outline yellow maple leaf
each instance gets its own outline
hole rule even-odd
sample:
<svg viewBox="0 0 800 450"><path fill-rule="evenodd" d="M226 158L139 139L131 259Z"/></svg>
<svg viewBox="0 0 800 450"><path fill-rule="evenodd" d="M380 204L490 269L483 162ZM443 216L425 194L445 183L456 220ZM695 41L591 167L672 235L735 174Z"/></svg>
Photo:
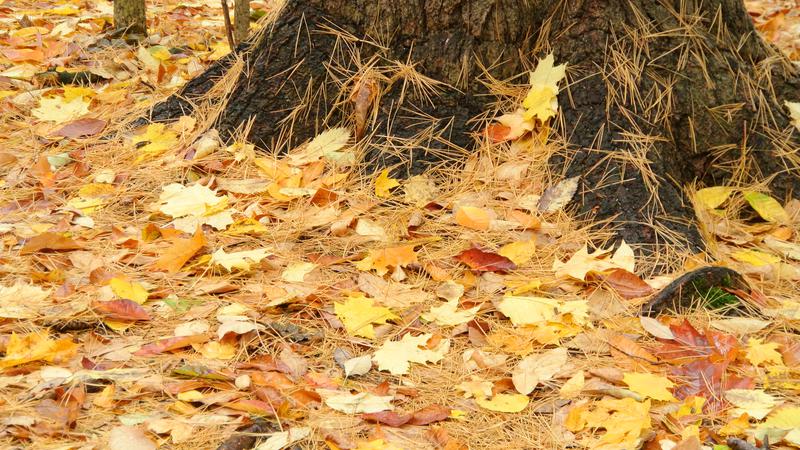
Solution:
<svg viewBox="0 0 800 450"><path fill-rule="evenodd" d="M752 249L744 249L732 253L731 256L737 261L749 264L756 267L767 266L767 265L779 263L781 259L774 255L764 252Z"/></svg>
<svg viewBox="0 0 800 450"><path fill-rule="evenodd" d="M385 307L375 306L374 300L366 298L362 293L353 293L348 296L347 300L343 303L336 302L334 305L334 310L337 317L341 320L349 334L374 339L375 335L373 324L385 324L389 320L396 320L400 317L392 313L390 309Z"/></svg>
<svg viewBox="0 0 800 450"><path fill-rule="evenodd" d="M523 116L526 120L531 120L537 117L540 121L544 122L555 116L558 108L556 93L551 87L543 86L544 87L531 88L522 105L525 106L526 110Z"/></svg>
<svg viewBox="0 0 800 450"><path fill-rule="evenodd" d="M778 365L783 365L782 355L777 350L779 344L775 342L762 343L762 339L756 338L750 338L748 341L748 346L746 356L749 361L754 365L758 366L764 363L772 363Z"/></svg>
<svg viewBox="0 0 800 450"><path fill-rule="evenodd" d="M553 319L556 315L556 309L559 303L556 299L537 297L505 296L497 305L497 309L504 315L510 319L513 324L518 326L539 324Z"/></svg>
<svg viewBox="0 0 800 450"><path fill-rule="evenodd" d="M400 184L398 180L393 178L390 178L388 169L384 169L375 180L375 194L379 197L384 198L388 198L391 194L390 190L395 187L399 186Z"/></svg>
<svg viewBox="0 0 800 450"><path fill-rule="evenodd" d="M63 97L41 97L39 106L31 111L31 115L43 121L55 122L57 124L65 123L83 116L89 112L89 102L85 101L81 96L68 101Z"/></svg>
<svg viewBox="0 0 800 450"><path fill-rule="evenodd" d="M417 336L413 336L409 333L404 335L400 341L386 341L374 354L372 360L378 364L378 370L384 370L389 372L394 375L402 375L407 374L410 368L410 363L415 363L424 364L428 362L439 362L449 350L450 346L450 339L441 339L433 349L428 348L428 344L432 337L432 334L424 334Z"/></svg>
<svg viewBox="0 0 800 450"><path fill-rule="evenodd" d="M133 282L120 278L112 278L109 282L109 286L115 295L123 299L131 300L139 304L144 304L149 295L147 289L139 283Z"/></svg>
<svg viewBox="0 0 800 450"><path fill-rule="evenodd" d="M429 312L423 313L421 317L426 320L444 326L457 326L471 321L481 306L476 306L472 308L459 310L458 300L453 300L431 308Z"/></svg>
<svg viewBox="0 0 800 450"><path fill-rule="evenodd" d="M630 398L621 399L606 399L582 405L571 409L566 418L565 425L569 431L576 432L586 429L593 430L592 436L598 436L597 430L602 429L607 431L598 438L587 437L581 441L585 447L594 449L609 450L617 450L638 448L642 438L651 427L650 408L650 399L640 403Z"/></svg>
<svg viewBox="0 0 800 450"><path fill-rule="evenodd" d="M46 333L33 333L21 336L15 333L12 333L6 346L5 355L0 361L0 368L5 368L12 367L36 361L56 362L60 360L65 360L75 355L78 345L68 337L56 340L51 340Z"/></svg>
<svg viewBox="0 0 800 450"><path fill-rule="evenodd" d="M629 387L633 391L643 396L662 401L675 401L677 400L669 390L669 388L673 388L674 384L670 380L665 377L647 373L625 373L623 380Z"/></svg>
<svg viewBox="0 0 800 450"><path fill-rule="evenodd" d="M758 425L755 435L759 440L764 440L765 435L769 435L769 442L777 442L781 439L795 446L800 446L800 407L796 406L788 406L779 409L770 414L763 423Z"/></svg>
<svg viewBox="0 0 800 450"><path fill-rule="evenodd" d="M502 393L494 396L490 399L482 398L476 398L476 403L481 407L485 409L497 412L512 413L522 412L527 406L530 400L527 395L517 394L506 394Z"/></svg>
<svg viewBox="0 0 800 450"><path fill-rule="evenodd" d="M633 273L635 272L635 256L633 250L626 242L622 241L620 245L610 258L608 256L612 249L598 249L589 254L588 245L586 245L573 255L565 262L555 259L552 267L558 277L571 277L580 280L585 280L586 276L589 272L601 272L616 268L621 268Z"/></svg>
<svg viewBox="0 0 800 450"><path fill-rule="evenodd" d="M138 148L140 155L136 161L137 163L149 158L156 157L177 145L178 141L176 133L169 129L167 129L165 124L161 123L155 123L147 126L144 133L134 136L131 141L133 145L142 145Z"/></svg>
<svg viewBox="0 0 800 450"><path fill-rule="evenodd" d="M505 245L498 250L498 254L506 257L519 266L523 265L532 259L536 248L535 241L531 240L523 241L513 242Z"/></svg>

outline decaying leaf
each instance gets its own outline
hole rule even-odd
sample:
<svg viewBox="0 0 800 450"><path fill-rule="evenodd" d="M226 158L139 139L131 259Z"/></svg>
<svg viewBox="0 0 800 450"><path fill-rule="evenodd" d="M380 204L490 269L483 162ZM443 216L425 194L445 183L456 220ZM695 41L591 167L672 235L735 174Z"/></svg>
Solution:
<svg viewBox="0 0 800 450"><path fill-rule="evenodd" d="M495 253L485 251L478 248L473 248L462 251L455 258L464 263L471 268L478 271L491 272L505 272L516 269L516 265L508 258Z"/></svg>
<svg viewBox="0 0 800 450"><path fill-rule="evenodd" d="M392 401L394 400L394 396L380 396L364 392L356 394L352 394L347 392L325 389L316 389L317 393L323 398L325 405L337 411L349 414L374 413L385 411L389 411L393 409Z"/></svg>
<svg viewBox="0 0 800 450"><path fill-rule="evenodd" d="M547 188L541 197L538 203L538 210L543 213L552 213L561 209L571 201L577 190L580 179L580 176L570 178L566 179L551 187Z"/></svg>
<svg viewBox="0 0 800 450"><path fill-rule="evenodd" d="M252 264L256 264L265 258L271 255L268 249L258 249L227 253L221 247L211 255L210 264L215 265L219 265L229 271L237 270L246 271L250 270Z"/></svg>

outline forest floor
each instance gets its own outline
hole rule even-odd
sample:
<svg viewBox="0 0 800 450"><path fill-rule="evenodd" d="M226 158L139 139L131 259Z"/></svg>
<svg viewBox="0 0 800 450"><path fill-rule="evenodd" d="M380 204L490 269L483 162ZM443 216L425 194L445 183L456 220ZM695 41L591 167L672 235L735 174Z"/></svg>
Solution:
<svg viewBox="0 0 800 450"><path fill-rule="evenodd" d="M94 0L0 0L0 443L3 449L214 449L231 436L259 436L259 450L285 447L347 449L499 448L722 449L730 436L752 442L768 437L772 448L800 447L800 201L779 203L760 187L735 184L689 191L709 245L706 253L690 255L668 249L648 259L637 259L629 246L591 252L589 243L608 237L572 220L563 208L576 192L572 180L559 180L543 163L560 146L539 136L500 144L486 143L456 176L442 170L400 181L386 173L361 178L349 130L336 128L283 156L269 155L243 143L224 146L209 129L210 113L204 110L171 124L132 129L127 125L228 51L219 3L200 0L148 2L150 38L140 47L107 37L113 4ZM712 288L706 295L755 305L760 313L732 318L703 308L652 318L637 316L642 304L683 273L708 265L732 268L745 276L753 291ZM793 2L752 1L747 4L762 34L800 62L800 7ZM92 83L62 84L50 69L83 74ZM256 12L269 12L270 3L250 2ZM653 275L658 264L672 268L669 275Z"/></svg>

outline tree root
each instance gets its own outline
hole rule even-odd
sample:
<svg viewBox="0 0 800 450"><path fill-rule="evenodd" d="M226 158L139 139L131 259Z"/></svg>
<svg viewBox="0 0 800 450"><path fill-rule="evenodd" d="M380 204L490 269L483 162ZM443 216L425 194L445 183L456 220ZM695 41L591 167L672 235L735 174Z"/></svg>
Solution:
<svg viewBox="0 0 800 450"><path fill-rule="evenodd" d="M725 315L739 316L744 312L743 304L739 301L732 301L733 295L726 293L724 289L739 289L749 293L751 289L742 275L731 269L723 267L704 267L685 274L673 281L659 292L646 304L641 308L641 315L653 317L668 311L677 311L694 308L700 306L718 310Z"/></svg>

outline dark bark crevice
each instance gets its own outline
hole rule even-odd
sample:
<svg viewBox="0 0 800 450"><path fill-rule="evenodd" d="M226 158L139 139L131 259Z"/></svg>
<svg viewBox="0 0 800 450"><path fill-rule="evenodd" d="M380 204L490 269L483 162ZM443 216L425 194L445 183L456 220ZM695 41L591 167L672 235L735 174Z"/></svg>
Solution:
<svg viewBox="0 0 800 450"><path fill-rule="evenodd" d="M687 247L699 248L700 237L691 221L693 214L681 191L694 179L714 186L726 181L745 148L760 176L773 176L770 186L777 197L799 196L800 186L797 151L800 141L782 108L782 100L800 101L800 80L797 70L757 35L740 0L635 0L574 0L558 2L527 0L423 0L408 2L385 0L290 0L278 20L247 48L246 67L216 125L225 136L252 120L249 139L265 149L298 145L329 126L353 125L353 112L347 96L361 77L373 77L381 87L370 135L370 157L380 166L407 160L410 172L417 172L443 159L460 157L472 147L473 118L485 112L488 101L480 67L487 66L495 78L508 79L525 72L530 59L552 49L558 62L569 62L572 82L560 97L561 113L556 131L569 137L572 155L553 158L551 165L566 166L566 175L583 175L579 212L585 217L616 218L624 239L647 244L681 239ZM231 63L229 59L221 61L186 86L181 94L154 108L153 120L175 118L192 107L190 101L206 93ZM439 82L432 102L409 86L410 71L394 61L409 64L421 74ZM387 152L385 142L407 142L399 154ZM441 135L442 140L419 141L420 134Z"/></svg>

